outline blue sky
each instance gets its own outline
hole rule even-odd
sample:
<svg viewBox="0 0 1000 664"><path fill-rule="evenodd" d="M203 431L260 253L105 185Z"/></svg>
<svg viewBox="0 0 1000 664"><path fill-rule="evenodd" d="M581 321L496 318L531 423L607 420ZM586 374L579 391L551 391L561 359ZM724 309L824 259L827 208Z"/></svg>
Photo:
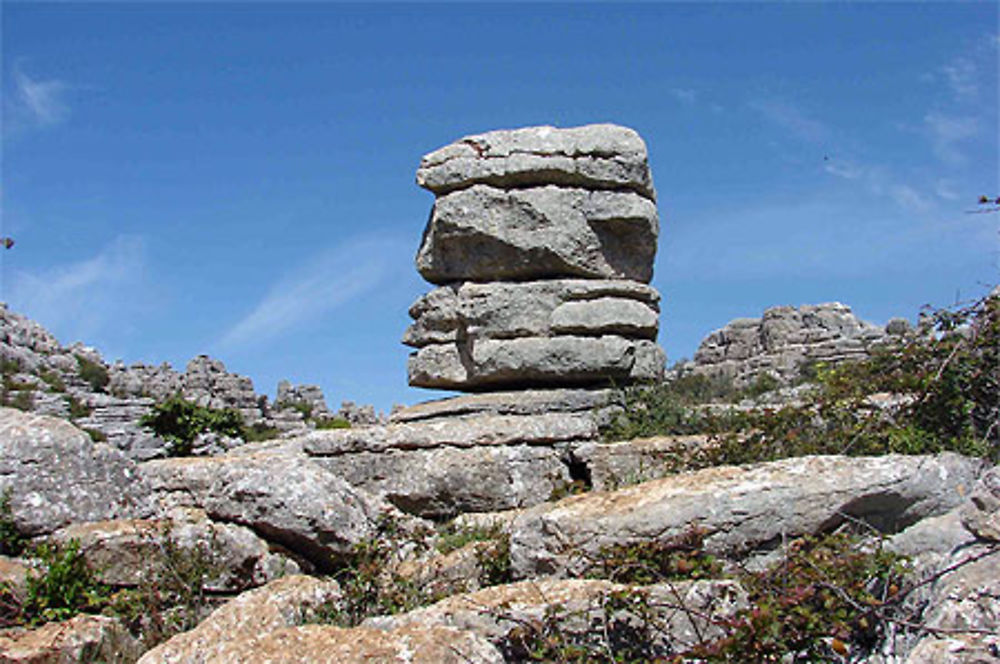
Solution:
<svg viewBox="0 0 1000 664"><path fill-rule="evenodd" d="M428 289L412 263L434 196L413 184L420 156L468 133L530 125L612 122L634 127L646 140L659 197L661 236L653 284L664 295L660 339L672 361L692 354L701 338L734 317L756 315L770 305L843 301L875 323L981 294L1000 277L1000 214L971 214L979 194L998 195L998 11L996 3L660 4L105 4L2 3L2 234L16 238L16 247L0 255L0 299L50 328L64 344L81 339L112 359L183 365L198 353L210 353L272 395L278 379L320 384L333 407L346 398L383 409L440 395L406 387L406 348L399 344L410 303Z"/></svg>

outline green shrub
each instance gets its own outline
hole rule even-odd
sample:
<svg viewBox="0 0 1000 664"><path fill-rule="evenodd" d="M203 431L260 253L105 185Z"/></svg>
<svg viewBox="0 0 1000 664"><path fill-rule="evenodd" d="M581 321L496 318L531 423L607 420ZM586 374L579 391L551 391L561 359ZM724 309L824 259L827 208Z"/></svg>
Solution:
<svg viewBox="0 0 1000 664"><path fill-rule="evenodd" d="M119 617L132 634L140 638L145 647L150 648L178 633L195 627L210 607L210 599L204 591L205 584L223 571L217 541L200 542L190 547L181 547L173 536L168 526L161 531L159 553L154 557L137 587L120 591L111 599L107 612Z"/></svg>
<svg viewBox="0 0 1000 664"><path fill-rule="evenodd" d="M21 367L20 362L14 359L8 358L0 359L0 373L4 376L11 376L21 372Z"/></svg>
<svg viewBox="0 0 1000 664"><path fill-rule="evenodd" d="M29 624L36 625L44 622L65 620L81 612L95 612L105 605L108 599L108 589L98 583L93 571L87 564L76 540L71 540L65 547L58 547L42 544L34 551L34 556L40 560L43 568L41 574L29 573L27 580L26 598L23 607L24 620Z"/></svg>
<svg viewBox="0 0 1000 664"><path fill-rule="evenodd" d="M275 427L270 427L260 422L242 428L241 437L247 442L257 442L274 439L280 434L280 430Z"/></svg>
<svg viewBox="0 0 1000 664"><path fill-rule="evenodd" d="M239 437L244 435L243 419L240 413L232 409L213 409L199 406L177 395L153 407L153 411L141 418L140 424L149 428L169 443L168 454L172 456L185 456L191 454L195 438L202 432L214 432L225 436Z"/></svg>
<svg viewBox="0 0 1000 664"><path fill-rule="evenodd" d="M32 390L20 390L10 393L5 391L3 395L3 404L26 412L31 411L34 407L34 398Z"/></svg>
<svg viewBox="0 0 1000 664"><path fill-rule="evenodd" d="M685 655L705 662L779 661L802 662L841 661L835 650L851 651L853 658L871 651L883 635L888 621L884 611L887 604L899 600L904 580L902 558L876 546L870 550L861 546L858 538L844 532L820 537L807 537L791 543L784 562L764 572L744 576L742 582L750 594L751 606L724 623L727 633L724 637L700 645Z"/></svg>
<svg viewBox="0 0 1000 664"><path fill-rule="evenodd" d="M68 396L66 399L71 420L72 419L79 419L88 417L93 413L93 408L83 403L73 396Z"/></svg>
<svg viewBox="0 0 1000 664"><path fill-rule="evenodd" d="M51 392L57 392L61 393L66 391L66 386L61 376L57 372L50 370L44 370L39 373L39 378L49 386Z"/></svg>
<svg viewBox="0 0 1000 664"><path fill-rule="evenodd" d="M594 561L590 563L586 576L590 578L608 579L620 583L647 585L671 580L713 578L721 574L721 566L714 557L704 552L703 547L704 531L694 528L664 541L654 540L616 544L602 548Z"/></svg>
<svg viewBox="0 0 1000 664"><path fill-rule="evenodd" d="M13 490L8 487L0 496L0 555L11 556L21 555L25 547L26 540L17 527L13 515L11 503Z"/></svg>
<svg viewBox="0 0 1000 664"><path fill-rule="evenodd" d="M90 437L93 442L106 442L108 439L106 434L99 430L91 428L83 427L82 430Z"/></svg>
<svg viewBox="0 0 1000 664"><path fill-rule="evenodd" d="M439 553L446 554L459 549L473 542L494 540L503 535L503 528L498 524L486 526L464 525L460 526L451 521L439 529L435 543L435 547Z"/></svg>
<svg viewBox="0 0 1000 664"><path fill-rule="evenodd" d="M110 380L109 374L107 368L102 364L91 360L81 355L75 355L78 366L78 371L81 379L88 383L94 392L104 392Z"/></svg>
<svg viewBox="0 0 1000 664"><path fill-rule="evenodd" d="M344 429L351 428L351 424L347 419L340 417L332 417L328 418L317 419L315 422L316 429L322 430L333 429Z"/></svg>
<svg viewBox="0 0 1000 664"><path fill-rule="evenodd" d="M313 404L303 401L281 401L275 403L275 408L280 409L290 408L300 413L304 420L309 420L312 416L314 408Z"/></svg>

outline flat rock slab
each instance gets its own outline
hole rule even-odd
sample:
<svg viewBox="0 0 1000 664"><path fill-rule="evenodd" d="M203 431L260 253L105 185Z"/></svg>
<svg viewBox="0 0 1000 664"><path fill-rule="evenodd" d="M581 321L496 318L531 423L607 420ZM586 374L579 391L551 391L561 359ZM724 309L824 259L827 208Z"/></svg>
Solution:
<svg viewBox="0 0 1000 664"><path fill-rule="evenodd" d="M610 405L615 397L612 389L564 389L536 389L463 395L421 403L395 411L389 416L390 423L412 422L437 418L448 418L478 414L511 415L536 415L563 412L590 411Z"/></svg>
<svg viewBox="0 0 1000 664"><path fill-rule="evenodd" d="M629 189L655 200L655 193L647 161L647 148L635 130L610 124L596 124L573 128L560 129L548 126L496 131L468 136L424 156L417 172L417 184L437 194L443 194L479 183L505 188L544 184L579 187L591 189Z"/></svg>
<svg viewBox="0 0 1000 664"><path fill-rule="evenodd" d="M50 533L73 522L120 518L139 518L151 514L150 489L141 479L136 465L119 451L105 444L93 442L88 435L65 420L28 413L8 408L0 408L0 493L10 489L12 514L17 527L22 533L33 536Z"/></svg>
<svg viewBox="0 0 1000 664"><path fill-rule="evenodd" d="M409 385L417 387L463 390L509 389L516 387L562 387L607 385L611 380L623 384L634 382L661 380L664 371L665 355L655 342L647 340L634 340L612 335L597 337L565 336L503 339L468 340L453 344L436 344L423 347L410 355L408 362Z"/></svg>
<svg viewBox="0 0 1000 664"><path fill-rule="evenodd" d="M523 280L569 277L604 279L626 279L647 283L651 281L658 234L658 217L655 203L635 193L562 188L553 186L507 190L481 184L437 198L416 260L418 272L428 281L437 284L465 281Z"/></svg>
<svg viewBox="0 0 1000 664"><path fill-rule="evenodd" d="M117 619L105 616L81 614L63 622L46 623L37 629L19 632L11 631L0 635L0 662L7 664L56 664L82 662L97 662L120 663L135 662L143 648Z"/></svg>
<svg viewBox="0 0 1000 664"><path fill-rule="evenodd" d="M522 578L545 574L580 574L585 559L607 545L669 538L696 526L706 531L705 549L717 555L731 556L771 547L785 538L827 531L850 518L860 519L884 531L895 532L927 516L939 515L959 505L987 467L981 460L945 453L934 456L891 455L874 457L813 456L740 467L718 467L668 477L614 491L588 494L525 510L511 525L511 554L513 569Z"/></svg>
<svg viewBox="0 0 1000 664"><path fill-rule="evenodd" d="M421 297L409 310L414 322L404 334L403 343L413 347L420 347L434 343L454 342L472 337L479 339L566 335L592 335L615 334L632 338L655 339L658 331L659 295L653 287L633 281L606 280L556 279L543 281L479 283L469 282L436 289Z"/></svg>
<svg viewBox="0 0 1000 664"><path fill-rule="evenodd" d="M351 429L313 431L301 438L303 449L312 456L330 456L361 452L382 452L390 450L411 450L447 447L467 448L486 446L525 445L551 445L563 442L590 440L598 437L597 427L589 416L564 413L551 413L531 416L515 415L484 415L383 425Z"/></svg>

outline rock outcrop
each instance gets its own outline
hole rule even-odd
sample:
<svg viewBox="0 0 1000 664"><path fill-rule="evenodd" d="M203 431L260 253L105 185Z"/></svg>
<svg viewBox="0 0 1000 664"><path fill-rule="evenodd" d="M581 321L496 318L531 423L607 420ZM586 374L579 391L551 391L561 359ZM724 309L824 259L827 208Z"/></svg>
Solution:
<svg viewBox="0 0 1000 664"><path fill-rule="evenodd" d="M414 386L470 391L533 387L584 386L661 378L665 358L657 343L659 293L649 286L660 226L644 143L633 130L612 125L593 125L570 129L537 127L469 136L424 157L417 176L418 182L438 195L417 258L417 269L426 280L442 286L418 300L409 311L414 321L403 341L416 349L409 361L409 382Z"/></svg>
<svg viewBox="0 0 1000 664"><path fill-rule="evenodd" d="M767 309L761 318L738 318L708 335L701 343L692 361L673 369L678 374L692 373L731 380L736 387L746 387L763 375L768 375L785 384L794 382L806 367L819 362L832 363L866 357L873 347L896 342L914 330L904 319L894 319L884 328L859 319L847 305L834 302L800 307L780 306Z"/></svg>

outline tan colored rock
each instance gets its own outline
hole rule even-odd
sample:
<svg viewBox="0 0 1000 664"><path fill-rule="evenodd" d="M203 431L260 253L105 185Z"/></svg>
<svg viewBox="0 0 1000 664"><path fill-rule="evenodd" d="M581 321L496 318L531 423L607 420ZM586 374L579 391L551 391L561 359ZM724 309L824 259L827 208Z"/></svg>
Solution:
<svg viewBox="0 0 1000 664"><path fill-rule="evenodd" d="M208 664L229 664L236 662L251 664L361 664L501 664L505 661L500 653L487 641L471 633L440 626L426 627L406 627L388 631L361 627L348 629L325 625L306 625L299 627L279 629L250 644L238 646L229 653L230 659L214 658L202 660Z"/></svg>
<svg viewBox="0 0 1000 664"><path fill-rule="evenodd" d="M340 588L335 581L299 575L282 577L262 587L244 593L217 609L193 630L178 635L148 652L139 660L141 664L196 664L241 662L270 634L278 629L303 624L316 609L340 598Z"/></svg>
<svg viewBox="0 0 1000 664"><path fill-rule="evenodd" d="M0 634L0 662L7 664L65 664L91 662L101 662L105 664L130 664L138 659L141 649L140 645L116 619L104 616L81 614L65 622L48 623L37 629Z"/></svg>
<svg viewBox="0 0 1000 664"><path fill-rule="evenodd" d="M878 457L813 456L739 467L718 467L676 475L610 492L596 492L525 510L511 526L511 554L514 571L520 578L581 571L585 556L596 554L602 547L619 543L667 538L696 526L706 531L705 546L710 553L737 557L787 538L828 530L848 518L860 519L891 533L926 517L941 514L959 505L985 468L984 462L949 453L933 456L890 455Z"/></svg>
<svg viewBox="0 0 1000 664"><path fill-rule="evenodd" d="M22 596L26 589L27 579L30 568L20 560L4 556L0 556L0 585L8 585L17 595Z"/></svg>
<svg viewBox="0 0 1000 664"><path fill-rule="evenodd" d="M586 466L593 489L599 491L610 490L659 478L674 472L698 450L709 444L709 437L704 435L662 436L609 443L589 442L574 446L571 455L574 461Z"/></svg>

